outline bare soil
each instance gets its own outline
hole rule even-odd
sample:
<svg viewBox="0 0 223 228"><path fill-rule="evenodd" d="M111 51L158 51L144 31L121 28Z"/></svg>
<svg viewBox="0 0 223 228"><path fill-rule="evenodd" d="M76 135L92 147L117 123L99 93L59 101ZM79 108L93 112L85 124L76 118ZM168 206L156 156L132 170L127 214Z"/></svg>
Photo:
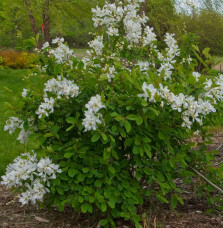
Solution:
<svg viewBox="0 0 223 228"><path fill-rule="evenodd" d="M18 198L9 191L0 185L0 228L70 228L100 228L99 222L100 216L94 216L86 214L77 214L70 208L66 208L64 212L60 212L55 208L49 208L41 209L34 206L27 206L21 207L21 205L18 201ZM211 208L206 204L205 200L198 200L194 193L193 186L183 186L184 191L183 194L184 205L177 207L176 211L172 211L166 206L161 206L157 209L157 205L145 204L142 208L138 208L140 214L144 214L142 224L144 228L219 228L223 228L223 211L219 212L215 212L215 214L208 215L206 211ZM214 133L213 140L214 144L208 149L212 150L218 148L220 152L216 159L216 166L223 162L223 133L222 130ZM116 221L117 228L134 228L134 225L128 222L121 220ZM203 140L198 137L193 139L194 142L199 142ZM182 186L181 180L177 180L176 184Z"/></svg>
<svg viewBox="0 0 223 228"><path fill-rule="evenodd" d="M54 228L66 228L70 227L75 228L100 228L98 216L97 218L87 215L75 213L72 209L68 208L63 212L59 212L56 208L48 209L39 209L34 206L29 206L21 207L16 197L10 192L0 185L0 227L3 228L32 228L43 228L47 227ZM146 213L142 225L146 228L150 227L181 228L223 228L223 214L207 215L205 212L207 207L204 202L193 199L193 194L188 193L186 194L188 198L185 202L185 205L180 207L175 211L171 211L167 208L163 207L151 212L150 214L149 206L142 209ZM118 228L133 228L134 226L130 223L120 220L116 222Z"/></svg>

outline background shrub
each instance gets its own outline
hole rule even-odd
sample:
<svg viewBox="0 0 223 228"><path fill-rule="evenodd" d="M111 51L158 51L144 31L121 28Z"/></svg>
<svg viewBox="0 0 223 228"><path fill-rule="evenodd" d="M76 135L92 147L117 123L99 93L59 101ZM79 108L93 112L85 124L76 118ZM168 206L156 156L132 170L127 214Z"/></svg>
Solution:
<svg viewBox="0 0 223 228"><path fill-rule="evenodd" d="M31 68L35 67L36 63L37 63L38 57L37 55L33 53L23 52L19 52L11 50L9 51L2 51L0 52L0 56L3 62L2 63L3 66L8 67L14 69L24 69Z"/></svg>

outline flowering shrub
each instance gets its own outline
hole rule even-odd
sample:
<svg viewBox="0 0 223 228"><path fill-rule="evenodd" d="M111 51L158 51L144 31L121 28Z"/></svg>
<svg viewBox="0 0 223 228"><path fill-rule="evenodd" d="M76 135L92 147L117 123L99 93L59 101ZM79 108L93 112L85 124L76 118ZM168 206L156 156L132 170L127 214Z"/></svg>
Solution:
<svg viewBox="0 0 223 228"><path fill-rule="evenodd" d="M36 54L32 53L25 52L7 51L1 51L0 54L0 58L2 58L2 65L6 67L9 67L13 69L23 69L34 68L38 60L38 56Z"/></svg>
<svg viewBox="0 0 223 228"><path fill-rule="evenodd" d="M196 72L197 60L188 55L182 54L173 34L166 34L164 43L158 42L152 28L146 25L148 18L139 14L141 0L127 0L125 4L107 4L102 8L93 9L95 26L101 31L89 45L91 49L89 58L76 59L72 50L67 47L62 38L54 39L50 48L49 43L44 44L40 61L42 65L38 66L41 73L38 79L40 86L25 88L22 93L20 109L6 123L5 130L11 134L19 129L19 141L25 144L31 136L38 145L34 155L28 155L23 162L28 164L31 156L33 170L28 167L25 171L17 164L22 158L17 158L14 164L8 167L2 183L10 187L21 187L20 201L24 204L42 199L49 190L49 202L56 206L62 211L65 205L71 205L75 210L92 213L99 210L104 218L100 223L104 226L115 226L114 219L120 217L134 222L135 226L139 227L140 217L137 212L137 205L142 205L145 200L155 199L163 203L169 203L173 209L179 203L184 204L181 195L182 190L175 180L180 178L185 183L190 183L195 175L193 169L197 169L205 173L217 185L222 186L222 167L216 169L212 167L215 152L207 152L206 144L200 144L199 149L193 148L193 144L188 142L193 135L198 133L207 140L208 136L204 126L213 124L222 108L223 76L207 68L202 72ZM203 185L212 203L216 199L220 200L220 195L215 194L215 198L211 195L215 188ZM41 190L37 193L33 191L36 180ZM194 53L198 56L194 47Z"/></svg>

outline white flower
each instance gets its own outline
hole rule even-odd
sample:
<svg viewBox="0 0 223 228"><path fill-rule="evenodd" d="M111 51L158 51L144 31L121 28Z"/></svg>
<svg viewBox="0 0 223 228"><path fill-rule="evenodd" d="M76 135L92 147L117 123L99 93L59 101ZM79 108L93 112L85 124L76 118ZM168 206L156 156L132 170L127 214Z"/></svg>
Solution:
<svg viewBox="0 0 223 228"><path fill-rule="evenodd" d="M49 47L49 42L45 42L42 47L42 49L44 49L48 47Z"/></svg>
<svg viewBox="0 0 223 228"><path fill-rule="evenodd" d="M26 97L28 93L26 93L30 90L24 88L22 93L22 97L26 98L24 97Z"/></svg>
<svg viewBox="0 0 223 228"><path fill-rule="evenodd" d="M20 132L18 137L17 140L20 141L21 144L27 143L29 139L29 137L32 133L33 135L33 132L29 130L25 131L23 128Z"/></svg>
<svg viewBox="0 0 223 228"><path fill-rule="evenodd" d="M145 31L145 36L143 38L143 46L150 45L155 41L156 41L156 35L153 31L154 29L148 26L147 25L145 29L144 33Z"/></svg>
<svg viewBox="0 0 223 228"><path fill-rule="evenodd" d="M151 84L147 85L146 81L145 83L144 81L142 88L142 89L144 92L144 94L140 94L137 96L142 97L147 101L149 97L149 101L152 102L156 102L155 95L157 94L158 90ZM151 94L148 94L148 90L149 92Z"/></svg>
<svg viewBox="0 0 223 228"><path fill-rule="evenodd" d="M59 165L57 165L53 164L51 160L48 158L43 158L38 162L37 166L37 170L39 173L39 177L40 175L42 179L46 181L48 179L54 179L56 178L55 174L56 172L61 173L61 170L59 169Z"/></svg>
<svg viewBox="0 0 223 228"><path fill-rule="evenodd" d="M106 107L102 104L101 100L101 96L99 95L95 95L97 96L91 97L90 101L84 106L89 110L91 110L96 113L97 112L102 108Z"/></svg>
<svg viewBox="0 0 223 228"><path fill-rule="evenodd" d="M9 134L11 134L18 128L23 128L23 121L17 117L10 117L9 120L6 121L6 125L4 127L4 131L9 131Z"/></svg>
<svg viewBox="0 0 223 228"><path fill-rule="evenodd" d="M48 97L44 98L44 102L41 103L37 111L36 112L36 113L39 117L40 118L44 115L48 116L50 114L48 113L53 113L54 111L54 105L55 101L52 97L48 98L46 98Z"/></svg>
<svg viewBox="0 0 223 228"><path fill-rule="evenodd" d="M108 35L113 36L119 36L119 30L117 28L109 27L107 33Z"/></svg>
<svg viewBox="0 0 223 228"><path fill-rule="evenodd" d="M85 117L82 122L83 126L85 127L85 131L96 130L97 126L97 124L101 124L102 122L102 116L99 112L99 110L105 107L102 103L101 100L101 96L99 95L95 95L97 96L91 97L90 101L84 106L87 108L87 111L85 111Z"/></svg>
<svg viewBox="0 0 223 228"><path fill-rule="evenodd" d="M142 72L146 72L150 69L149 65L150 67L150 63L149 62L137 61L139 62L136 64L136 66L137 64Z"/></svg>
<svg viewBox="0 0 223 228"><path fill-rule="evenodd" d="M53 45L54 44L63 43L64 42L64 38L56 38L52 40Z"/></svg>
<svg viewBox="0 0 223 228"><path fill-rule="evenodd" d="M96 130L97 128L97 124L101 124L102 123L101 116L101 115L93 113L90 109L90 112L89 110L85 112L85 117L82 122L83 126L85 127L85 131Z"/></svg>
<svg viewBox="0 0 223 228"><path fill-rule="evenodd" d="M108 81L111 82L111 78L112 80L115 76L116 70L114 66L110 67L109 68L109 73L106 74L107 78L108 76Z"/></svg>
<svg viewBox="0 0 223 228"><path fill-rule="evenodd" d="M196 82L198 82L201 75L201 74L197 72L193 72L192 75L196 78Z"/></svg>
<svg viewBox="0 0 223 228"><path fill-rule="evenodd" d="M104 48L103 40L103 36L97 36L96 38L88 43L90 48L91 48L95 51L96 55L100 55L102 54L103 46Z"/></svg>

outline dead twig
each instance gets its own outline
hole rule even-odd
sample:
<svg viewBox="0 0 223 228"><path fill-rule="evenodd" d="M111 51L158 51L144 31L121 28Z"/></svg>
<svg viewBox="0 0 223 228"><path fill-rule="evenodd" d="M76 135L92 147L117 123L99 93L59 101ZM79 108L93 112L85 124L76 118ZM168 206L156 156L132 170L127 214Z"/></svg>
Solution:
<svg viewBox="0 0 223 228"><path fill-rule="evenodd" d="M209 180L203 175L198 171L192 167L190 167L197 175L203 179L208 183L214 187L214 188L223 194L223 190L218 186L214 184L214 183Z"/></svg>

